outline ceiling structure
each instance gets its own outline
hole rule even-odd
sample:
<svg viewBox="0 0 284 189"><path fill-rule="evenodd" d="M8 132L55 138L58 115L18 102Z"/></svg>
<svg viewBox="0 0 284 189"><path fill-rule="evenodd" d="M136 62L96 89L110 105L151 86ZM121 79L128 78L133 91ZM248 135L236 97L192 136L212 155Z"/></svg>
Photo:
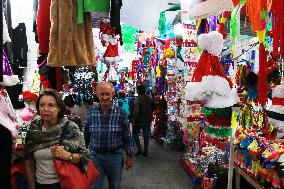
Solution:
<svg viewBox="0 0 284 189"><path fill-rule="evenodd" d="M136 1L132 0L124 0L123 5L121 9L121 22L130 25L135 28L142 31L148 32L152 32L158 29L158 25L159 21L160 13L161 12L171 7L176 4L180 3L180 0L140 0ZM178 12L174 11L168 11L167 10L166 15L167 22L173 21Z"/></svg>

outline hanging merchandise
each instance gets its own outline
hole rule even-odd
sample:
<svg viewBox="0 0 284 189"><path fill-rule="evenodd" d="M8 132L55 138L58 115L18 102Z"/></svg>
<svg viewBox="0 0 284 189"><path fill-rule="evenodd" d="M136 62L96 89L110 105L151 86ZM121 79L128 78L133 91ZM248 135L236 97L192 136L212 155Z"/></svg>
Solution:
<svg viewBox="0 0 284 189"><path fill-rule="evenodd" d="M78 11L77 22L78 24L82 24L84 21L84 15L85 13L96 12L101 12L108 13L110 9L110 1L108 0L78 0Z"/></svg>
<svg viewBox="0 0 284 189"><path fill-rule="evenodd" d="M18 75L15 75L12 69L10 62L4 49L3 50L2 58L3 62L3 82L0 82L0 85L7 86L13 86L20 82L19 79Z"/></svg>
<svg viewBox="0 0 284 189"><path fill-rule="evenodd" d="M50 69L47 65L47 55L43 55L39 56L37 60L38 68L39 68L38 73L41 75L47 74L48 73Z"/></svg>
<svg viewBox="0 0 284 189"><path fill-rule="evenodd" d="M234 9L231 14L230 27L230 38L232 43L232 47L234 43L235 45L235 41L237 37L238 25L237 16L241 8L245 5L246 1L247 0L242 0L240 4L234 8Z"/></svg>
<svg viewBox="0 0 284 189"><path fill-rule="evenodd" d="M92 70L88 67L81 67L83 68L78 68L75 70L74 77L75 82L69 82L69 85L68 82L68 78L69 76L70 70L65 69L65 79L67 76L67 83L65 80L65 84L68 86L69 86L67 90L64 91L72 91L71 94L75 94L73 98L75 99L77 105L80 106L84 104L88 104L92 105L94 101L94 95L92 86L93 86L94 81L93 74ZM70 74L70 75L74 75L72 74Z"/></svg>
<svg viewBox="0 0 284 189"><path fill-rule="evenodd" d="M7 24L4 14L4 11L3 14L3 44L6 42L11 42L10 36L9 36Z"/></svg>
<svg viewBox="0 0 284 189"><path fill-rule="evenodd" d="M117 82L119 79L119 77L116 70L115 65L110 65L109 72L107 77L107 81L110 82Z"/></svg>
<svg viewBox="0 0 284 189"><path fill-rule="evenodd" d="M133 53L136 49L137 32L137 29L136 29L131 26L126 24L122 24L122 33L123 47L125 50L125 51Z"/></svg>
<svg viewBox="0 0 284 189"><path fill-rule="evenodd" d="M284 97L284 84L282 83L274 88L272 92L272 105L269 107L268 112L268 119L269 123L278 129L277 136L278 139L283 139L284 137Z"/></svg>
<svg viewBox="0 0 284 189"><path fill-rule="evenodd" d="M77 0L73 0L61 1L57 0L51 2L51 20L50 41L49 46L48 61L47 65L52 67L69 66L75 66L80 67L89 65L94 64L94 47L92 30L91 15L90 13L84 13L84 23L79 25L77 24L76 17L78 11L78 7Z"/></svg>
<svg viewBox="0 0 284 189"><path fill-rule="evenodd" d="M115 29L115 35L120 35L120 45L123 45L122 40L121 33L120 16L120 10L122 6L122 0L111 0L111 4L110 17L110 21L111 27L112 25Z"/></svg>
<svg viewBox="0 0 284 189"><path fill-rule="evenodd" d="M284 30L283 26L284 22L284 14L283 16L284 8L284 2L280 0L272 0L272 8L271 6L272 16L271 18L272 22L272 29L273 47L273 55L277 57L278 53L280 55L280 58L284 58L284 40L283 36ZM280 48L280 53L277 52L279 52L279 46Z"/></svg>
<svg viewBox="0 0 284 189"><path fill-rule="evenodd" d="M117 62L121 61L118 50L118 40L122 38L120 36L115 34L115 27L113 27L108 19L104 19L100 21L100 34L101 42L103 46L107 47L107 48L103 56L104 58L104 62L108 64L111 63L117 64Z"/></svg>
<svg viewBox="0 0 284 189"><path fill-rule="evenodd" d="M16 115L13 108L9 97L7 92L2 88L0 90L0 101L1 107L0 114L1 112L0 120L0 124L8 129L12 134L13 139L16 139L18 135L18 130L19 124L18 124Z"/></svg>
<svg viewBox="0 0 284 189"><path fill-rule="evenodd" d="M50 16L51 0L38 0L38 4L37 8L38 8L36 15L37 15L36 22L36 32L38 36L39 50L39 54L42 54L47 55L49 51L50 34L51 22Z"/></svg>
<svg viewBox="0 0 284 189"><path fill-rule="evenodd" d="M13 62L13 68L16 74L19 75L20 80L23 75L23 69L19 67L27 67L27 57L28 49L27 40L26 27L25 23L21 23L14 29L13 29L11 38L12 40L12 44Z"/></svg>
<svg viewBox="0 0 284 189"><path fill-rule="evenodd" d="M33 94L39 95L40 91L40 76L38 72L39 71L35 71L33 76L33 80L31 86L30 92L35 93Z"/></svg>
<svg viewBox="0 0 284 189"><path fill-rule="evenodd" d="M264 42L265 34L266 31L264 30L260 32L258 32L259 42L260 43L259 50L259 61L258 84L258 102L263 105L265 105L267 101L267 93L268 89L267 78L267 57L268 53L265 48L263 42ZM263 36L260 36L261 35Z"/></svg>
<svg viewBox="0 0 284 189"><path fill-rule="evenodd" d="M205 106L210 107L220 108L232 106L238 102L236 90L232 89L232 83L225 73L223 68L220 63L218 57L221 52L223 43L223 37L220 33L216 32L212 32L208 34L201 34L198 38L198 42L201 48L204 50L201 56L193 75L192 82L187 84L186 94L187 100L201 100L205 101Z"/></svg>
<svg viewBox="0 0 284 189"><path fill-rule="evenodd" d="M165 24L166 24L165 11L161 11L163 12L160 12L159 25L158 30L159 28L159 33L163 35L166 33Z"/></svg>
<svg viewBox="0 0 284 189"><path fill-rule="evenodd" d="M271 5L272 1L270 0L263 0L259 1L253 0L246 0L246 5L247 15L250 21L251 30L254 31L261 31L266 29L266 22L267 16L264 15L267 15L271 8ZM242 0L241 3L242 5L244 0Z"/></svg>

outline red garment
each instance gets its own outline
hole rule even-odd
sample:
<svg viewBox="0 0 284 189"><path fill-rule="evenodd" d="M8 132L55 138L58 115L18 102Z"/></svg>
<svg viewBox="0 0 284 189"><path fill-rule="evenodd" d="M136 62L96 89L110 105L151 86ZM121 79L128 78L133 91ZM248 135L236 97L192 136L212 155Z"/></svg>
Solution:
<svg viewBox="0 0 284 189"><path fill-rule="evenodd" d="M29 91L25 91L20 94L23 95L23 99L26 100L30 100L34 102L36 102L38 97L36 94L32 93Z"/></svg>
<svg viewBox="0 0 284 189"><path fill-rule="evenodd" d="M192 78L192 82L201 82L203 76L218 76L222 77L227 80L231 88L232 88L233 85L231 81L227 76L220 62L218 57L210 54L206 51L203 51L197 66L195 70Z"/></svg>
<svg viewBox="0 0 284 189"><path fill-rule="evenodd" d="M60 67L58 68L59 67L54 68L56 69L56 89L57 91L61 91L63 90L64 78L64 74L62 72Z"/></svg>
<svg viewBox="0 0 284 189"><path fill-rule="evenodd" d="M37 29L39 44L39 53L41 54L45 54L47 55L49 51L49 40L51 24L50 17L50 10L51 0L39 0L38 3L37 25Z"/></svg>
<svg viewBox="0 0 284 189"><path fill-rule="evenodd" d="M18 189L18 188L15 175L18 174L24 175L25 177L25 166L24 168L25 163L24 160L21 160L17 161L12 164L11 171L12 178L11 179L11 188L14 189Z"/></svg>
<svg viewBox="0 0 284 189"><path fill-rule="evenodd" d="M259 64L258 81L258 102L263 105L265 105L267 101L268 96L267 92L268 88L267 83L267 55L268 53L266 52L264 44L261 43L259 49Z"/></svg>
<svg viewBox="0 0 284 189"><path fill-rule="evenodd" d="M279 53L282 59L284 56L284 38L283 34L284 30L284 8L284 4L283 0L273 0L272 7L272 19L271 17L272 23L272 27L273 45L273 53L276 58ZM280 53L279 50L279 46L280 48Z"/></svg>

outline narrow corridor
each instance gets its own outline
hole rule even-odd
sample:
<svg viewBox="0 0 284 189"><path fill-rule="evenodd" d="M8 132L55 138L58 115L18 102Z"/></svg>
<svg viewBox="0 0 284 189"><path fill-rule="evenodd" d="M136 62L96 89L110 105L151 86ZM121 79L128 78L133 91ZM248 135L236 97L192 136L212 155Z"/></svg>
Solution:
<svg viewBox="0 0 284 189"><path fill-rule="evenodd" d="M151 141L149 151L149 157L145 157L141 155L135 158L135 163L133 168L128 171L124 169L121 188L124 189L191 189L192 187L191 179L190 178L179 164L179 159L183 153L177 151L165 150L162 146L155 143ZM109 189L106 183L105 185L104 189Z"/></svg>

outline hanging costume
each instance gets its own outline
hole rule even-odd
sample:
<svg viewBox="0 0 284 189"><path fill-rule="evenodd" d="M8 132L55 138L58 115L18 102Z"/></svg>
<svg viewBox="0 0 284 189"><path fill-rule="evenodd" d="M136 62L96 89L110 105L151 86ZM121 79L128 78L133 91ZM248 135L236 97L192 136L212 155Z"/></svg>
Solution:
<svg viewBox="0 0 284 189"><path fill-rule="evenodd" d="M49 50L49 45L50 29L51 25L50 20L50 8L51 0L39 0L38 3L38 8L36 24L37 31L39 44L39 54L43 54L47 55Z"/></svg>
<svg viewBox="0 0 284 189"><path fill-rule="evenodd" d="M50 39L49 48L48 61L47 65L52 67L69 66L75 66L80 67L90 65L94 63L94 47L92 30L91 15L90 13L84 13L84 23L78 25L76 20L78 11L77 6L77 0L68 0L64 1L56 0L52 0L50 9L51 13L51 22Z"/></svg>

